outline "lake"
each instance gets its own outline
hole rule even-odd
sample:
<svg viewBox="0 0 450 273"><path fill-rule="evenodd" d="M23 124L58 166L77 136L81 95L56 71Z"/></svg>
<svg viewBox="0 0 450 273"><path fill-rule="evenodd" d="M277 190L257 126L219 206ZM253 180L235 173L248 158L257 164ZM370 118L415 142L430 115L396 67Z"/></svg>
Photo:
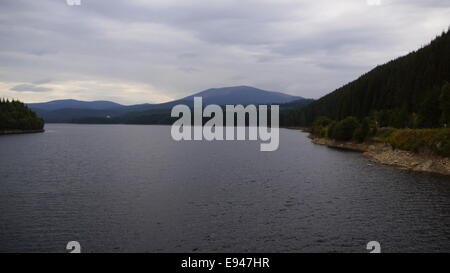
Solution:
<svg viewBox="0 0 450 273"><path fill-rule="evenodd" d="M431 174L409 172L372 162L361 154L333 149L312 144L305 133L296 130L280 129L280 149L275 152L261 152L259 141L189 141L176 142L172 140L169 126L46 124L46 133L36 134L0 136L0 252L67 252L66 245L68 241L79 241L83 252L368 252L365 247L369 241L379 241L383 252L450 252L450 178Z"/></svg>

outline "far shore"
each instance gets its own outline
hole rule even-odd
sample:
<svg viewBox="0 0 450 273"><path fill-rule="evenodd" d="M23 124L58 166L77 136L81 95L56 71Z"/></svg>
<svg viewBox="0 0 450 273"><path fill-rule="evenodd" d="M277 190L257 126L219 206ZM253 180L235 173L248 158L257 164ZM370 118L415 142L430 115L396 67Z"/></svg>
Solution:
<svg viewBox="0 0 450 273"><path fill-rule="evenodd" d="M0 130L0 135L20 134L38 133L41 133L45 131L44 129L32 130L22 130L15 129L11 130Z"/></svg>

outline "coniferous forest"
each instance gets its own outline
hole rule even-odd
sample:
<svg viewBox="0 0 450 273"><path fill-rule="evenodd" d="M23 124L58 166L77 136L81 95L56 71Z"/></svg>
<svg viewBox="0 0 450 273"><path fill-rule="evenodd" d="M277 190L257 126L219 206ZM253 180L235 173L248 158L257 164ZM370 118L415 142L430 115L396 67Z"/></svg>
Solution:
<svg viewBox="0 0 450 273"><path fill-rule="evenodd" d="M12 101L1 99L0 102L0 131L17 130L27 131L38 130L42 130L44 126L44 122L42 118L39 117L31 110L21 102L17 101Z"/></svg>
<svg viewBox="0 0 450 273"><path fill-rule="evenodd" d="M290 116L295 117L295 122L290 121L290 125L311 126L318 117L326 117L332 120L340 121L353 116L361 121L368 117L380 127L411 128L433 128L446 127L450 122L450 31L443 33L428 45L405 56L389 62L376 68L344 86L299 110L290 112Z"/></svg>

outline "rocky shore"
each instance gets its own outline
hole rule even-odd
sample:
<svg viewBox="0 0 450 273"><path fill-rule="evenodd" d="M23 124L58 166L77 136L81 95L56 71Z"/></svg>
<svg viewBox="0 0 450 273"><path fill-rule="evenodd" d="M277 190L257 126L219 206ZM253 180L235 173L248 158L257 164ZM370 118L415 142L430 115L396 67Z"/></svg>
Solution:
<svg viewBox="0 0 450 273"><path fill-rule="evenodd" d="M20 134L37 133L41 133L45 131L44 129L40 129L38 130L0 130L0 135L16 134Z"/></svg>
<svg viewBox="0 0 450 273"><path fill-rule="evenodd" d="M360 152L379 163L394 166L402 169L416 171L436 173L450 176L450 158L441 157L433 154L429 151L423 151L416 153L392 148L391 145L377 142L367 143L343 142L325 138L321 138L310 136L313 143L330 147L356 151Z"/></svg>

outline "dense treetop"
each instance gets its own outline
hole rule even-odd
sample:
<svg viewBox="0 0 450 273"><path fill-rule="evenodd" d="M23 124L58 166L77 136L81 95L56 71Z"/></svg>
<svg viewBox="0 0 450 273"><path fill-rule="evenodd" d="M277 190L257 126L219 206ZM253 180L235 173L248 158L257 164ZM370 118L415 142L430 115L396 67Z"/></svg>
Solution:
<svg viewBox="0 0 450 273"><path fill-rule="evenodd" d="M43 129L44 121L26 106L22 103L18 101L11 101L3 99L0 99L0 130L38 130Z"/></svg>

